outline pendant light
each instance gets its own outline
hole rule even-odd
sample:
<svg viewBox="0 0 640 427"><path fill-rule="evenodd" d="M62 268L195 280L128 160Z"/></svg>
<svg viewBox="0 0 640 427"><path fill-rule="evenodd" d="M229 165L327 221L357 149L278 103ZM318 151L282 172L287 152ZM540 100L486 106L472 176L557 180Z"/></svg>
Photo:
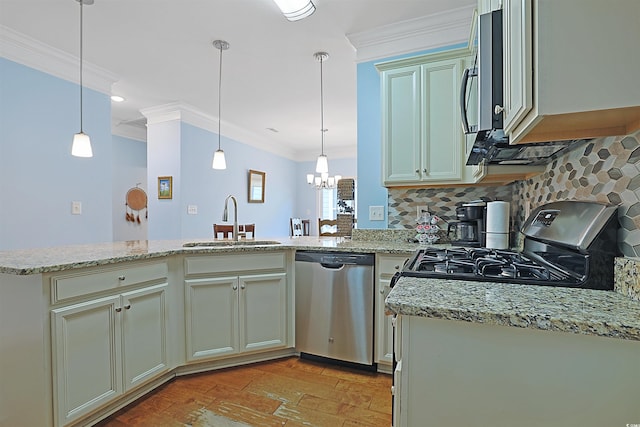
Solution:
<svg viewBox="0 0 640 427"><path fill-rule="evenodd" d="M95 0L74 0L80 4L80 75L80 132L74 135L71 152L73 156L80 157L91 157L93 156L91 144L89 136L83 132L83 4L92 5Z"/></svg>
<svg viewBox="0 0 640 427"><path fill-rule="evenodd" d="M313 55L315 59L320 62L320 89L321 123L321 153L317 160L316 167L316 172L321 174L325 173L328 174L328 161L327 157L324 153L324 133L328 130L324 128L324 117L323 94L323 62L328 59L329 55L325 52L317 52Z"/></svg>
<svg viewBox="0 0 640 427"><path fill-rule="evenodd" d="M327 157L324 153L324 134L328 130L324 128L324 113L323 90L323 62L327 60L329 56L329 54L325 52L317 52L313 55L315 59L320 62L320 94L321 126L321 153L318 157L316 165L316 173L320 174L320 176L314 176L314 174L307 174L306 178L309 185L313 185L318 189L328 189L335 188L342 177L339 175L329 177L328 165L328 161Z"/></svg>
<svg viewBox="0 0 640 427"><path fill-rule="evenodd" d="M220 51L219 72L218 99L218 150L215 151L212 164L213 169L223 170L226 169L226 162L224 152L221 148L221 93L222 71L222 52L230 47L228 42L221 40L215 40L212 45Z"/></svg>
<svg viewBox="0 0 640 427"><path fill-rule="evenodd" d="M314 13L315 9L315 5L309 0L274 0L277 5L285 17L290 21L296 21L304 18L309 16Z"/></svg>

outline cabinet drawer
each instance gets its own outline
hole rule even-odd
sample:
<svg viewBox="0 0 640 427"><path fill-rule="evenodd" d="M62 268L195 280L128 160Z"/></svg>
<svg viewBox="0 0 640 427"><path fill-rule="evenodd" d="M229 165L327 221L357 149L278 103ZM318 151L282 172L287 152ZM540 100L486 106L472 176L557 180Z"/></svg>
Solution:
<svg viewBox="0 0 640 427"><path fill-rule="evenodd" d="M405 261L411 257L409 256L396 257L380 257L378 263L378 274L393 274L401 270Z"/></svg>
<svg viewBox="0 0 640 427"><path fill-rule="evenodd" d="M270 253L250 254L232 254L208 256L190 257L185 257L185 275L193 275L231 272L263 270L284 270L286 265L286 258L284 252L268 252Z"/></svg>
<svg viewBox="0 0 640 427"><path fill-rule="evenodd" d="M110 269L104 269L88 271L66 275L59 275L51 278L51 286L52 290L51 294L52 304L72 298L120 288L132 285L166 278L168 274L168 269L166 263L154 263L156 264L139 265L135 265Z"/></svg>

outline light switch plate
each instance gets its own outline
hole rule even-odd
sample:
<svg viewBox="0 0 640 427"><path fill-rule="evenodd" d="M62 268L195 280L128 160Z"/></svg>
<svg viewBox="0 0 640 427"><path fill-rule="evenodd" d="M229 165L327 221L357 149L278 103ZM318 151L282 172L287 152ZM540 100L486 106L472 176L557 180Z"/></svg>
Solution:
<svg viewBox="0 0 640 427"><path fill-rule="evenodd" d="M369 206L369 220L372 221L383 221L384 219L384 206Z"/></svg>
<svg viewBox="0 0 640 427"><path fill-rule="evenodd" d="M188 214L195 215L197 214L197 205L188 205Z"/></svg>
<svg viewBox="0 0 640 427"><path fill-rule="evenodd" d="M72 201L71 212L74 215L81 215L82 213L82 203L79 201Z"/></svg>

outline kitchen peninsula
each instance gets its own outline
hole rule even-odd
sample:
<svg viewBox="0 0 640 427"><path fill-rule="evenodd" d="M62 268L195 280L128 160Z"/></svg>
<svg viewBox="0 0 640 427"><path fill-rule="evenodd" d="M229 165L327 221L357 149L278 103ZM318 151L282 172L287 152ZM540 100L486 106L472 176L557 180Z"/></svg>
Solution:
<svg viewBox="0 0 640 427"><path fill-rule="evenodd" d="M299 249L372 253L394 261L390 268L396 267L415 250L416 245L400 241L395 244L387 239L360 241L330 237L298 237L263 241L132 241L0 252L0 373L3 378L0 388L0 426L70 426L91 424L178 375L294 355L294 254ZM376 293L378 312L384 322L383 301L385 294Z"/></svg>
<svg viewBox="0 0 640 427"><path fill-rule="evenodd" d="M376 238L353 239L308 237L279 239L261 245L183 246L192 241L136 241L0 252L0 371L3 377L0 396L0 426L72 426L96 419L132 401L174 376L294 354L293 294L295 281L293 263L295 250L345 251L376 254L376 278L386 270L385 281L418 246L377 234ZM526 364L540 354L543 369L565 380L558 391L545 389L543 395L555 397L586 395L587 381L598 381L601 405L619 410L639 392L640 304L614 292L584 291L532 286L510 288L505 284L477 283L462 287L445 280L402 278L387 299L387 309L401 316L402 342L402 375L417 375L396 385L403 402L399 416L412 417L412 396L422 402L455 397L456 414L461 404L494 417L495 405L479 406L479 402L509 395L499 409L521 425L541 425L516 417L535 406L520 373L505 390L500 380L490 384L480 381L482 375L536 371L536 364ZM229 335L232 346L209 346L197 329L203 321L220 322L216 316L233 305L229 323L244 322L244 328L236 329L215 322L216 330ZM217 283L246 285L248 293L255 282L270 290L244 303L270 306L268 310L253 310L243 318L240 297L218 292ZM447 351L440 374L446 381L433 383L430 350ZM597 364L597 378L590 375L575 386L563 369L576 373L589 364ZM573 296L573 303L533 314L545 301L558 303ZM72 338L89 322L92 335ZM83 347L84 340L104 343L104 348ZM438 385L425 390L412 388L417 382ZM201 307L203 294L219 304ZM80 391L98 396L84 403ZM136 341L144 347L145 354L135 352ZM575 359L574 344L585 352ZM523 398L518 405L508 407L519 395ZM614 390L606 384L621 384L625 386ZM542 417L546 412L544 407L534 411ZM93 367L108 367L106 375ZM623 412L614 420L631 417ZM429 346L422 340L426 329ZM140 306L145 316L135 315ZM493 351L503 356L492 359Z"/></svg>

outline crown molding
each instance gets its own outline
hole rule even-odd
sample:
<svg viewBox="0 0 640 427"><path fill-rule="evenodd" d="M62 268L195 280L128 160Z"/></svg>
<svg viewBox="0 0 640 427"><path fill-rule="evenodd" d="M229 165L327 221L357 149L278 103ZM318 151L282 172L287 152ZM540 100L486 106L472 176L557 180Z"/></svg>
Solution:
<svg viewBox="0 0 640 427"><path fill-rule="evenodd" d="M133 124L127 123L116 123L112 122L111 126L112 134L118 136L142 142L146 142L147 138L146 126L141 126Z"/></svg>
<svg viewBox="0 0 640 427"><path fill-rule="evenodd" d="M0 56L12 61L57 77L77 84L79 80L79 58L66 52L48 45L14 30L4 25L0 25ZM83 60L83 86L110 95L112 84L119 80L119 76L110 71L87 62Z"/></svg>
<svg viewBox="0 0 640 427"><path fill-rule="evenodd" d="M347 38L356 50L356 63L365 62L446 46L467 42L469 37L469 30L474 12L475 6L471 5L439 13L400 22L356 33L347 34Z"/></svg>
<svg viewBox="0 0 640 427"><path fill-rule="evenodd" d="M147 118L147 124L151 125L173 120L178 120L208 131L217 134L218 132L218 118L214 116L204 113L194 107L181 102L180 101L147 108L139 111ZM277 142L256 134L229 122L221 120L221 135L247 145L293 160L297 160L296 153L289 149L282 146Z"/></svg>

